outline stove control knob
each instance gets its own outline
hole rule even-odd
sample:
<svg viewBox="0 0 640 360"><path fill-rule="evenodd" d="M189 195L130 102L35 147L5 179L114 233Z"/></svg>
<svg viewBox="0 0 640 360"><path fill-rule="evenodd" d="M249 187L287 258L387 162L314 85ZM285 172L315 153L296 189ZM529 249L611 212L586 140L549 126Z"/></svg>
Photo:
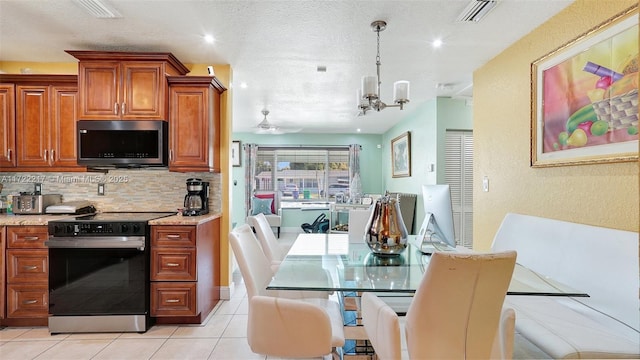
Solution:
<svg viewBox="0 0 640 360"><path fill-rule="evenodd" d="M140 228L139 224L134 224L133 226L133 230L134 234L136 234L140 232Z"/></svg>
<svg viewBox="0 0 640 360"><path fill-rule="evenodd" d="M123 233L127 233L129 230L129 226L126 224L122 224L121 227L121 232Z"/></svg>
<svg viewBox="0 0 640 360"><path fill-rule="evenodd" d="M64 226L60 225L56 225L58 224L54 225L54 234L60 234L63 230L64 232Z"/></svg>
<svg viewBox="0 0 640 360"><path fill-rule="evenodd" d="M74 232L74 227L71 225L67 225L66 228L66 233L71 234L75 233Z"/></svg>

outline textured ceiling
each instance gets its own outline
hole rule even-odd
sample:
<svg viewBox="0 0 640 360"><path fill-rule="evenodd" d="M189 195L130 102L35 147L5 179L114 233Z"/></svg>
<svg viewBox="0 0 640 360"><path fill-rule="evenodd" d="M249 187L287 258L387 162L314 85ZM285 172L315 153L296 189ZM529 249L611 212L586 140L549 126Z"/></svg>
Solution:
<svg viewBox="0 0 640 360"><path fill-rule="evenodd" d="M504 0L480 23L459 23L454 20L467 4L468 0L383 1L218 1L110 0L110 4L124 16L118 19L98 19L88 14L71 0L0 0L0 61L72 62L76 60L63 50L169 51L186 64L230 64L234 72L233 131L252 131L262 118L261 109L270 109L269 121L285 128L298 128L305 132L354 133L357 127L364 133L383 133L420 104L437 96L470 96L473 71L572 2L568 0ZM402 113L394 108L357 117L356 92L362 75L375 75L376 38L370 27L371 22L378 19L388 21L388 29L381 33L381 89L383 102L391 103L393 81L411 80L411 101ZM433 49L429 43L439 36L445 42L441 49ZM212 34L217 39L213 46L202 41L204 34ZM326 72L317 72L317 66L326 66ZM245 89L239 88L242 81L249 86ZM448 84L441 89L436 89L436 84Z"/></svg>

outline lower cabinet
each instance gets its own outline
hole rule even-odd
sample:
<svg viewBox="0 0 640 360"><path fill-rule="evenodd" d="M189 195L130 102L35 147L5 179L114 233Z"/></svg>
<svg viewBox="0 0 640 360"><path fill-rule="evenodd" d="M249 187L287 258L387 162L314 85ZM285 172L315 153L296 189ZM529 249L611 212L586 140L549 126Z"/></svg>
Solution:
<svg viewBox="0 0 640 360"><path fill-rule="evenodd" d="M47 226L6 226L5 240L6 244L5 258L6 262L6 315L2 321L3 325L23 326L34 325L47 325L49 303L48 298L48 251L44 243L48 237Z"/></svg>
<svg viewBox="0 0 640 360"><path fill-rule="evenodd" d="M219 218L194 225L152 225L151 248L151 316L156 318L156 323L201 323L209 314L220 298L220 263Z"/></svg>

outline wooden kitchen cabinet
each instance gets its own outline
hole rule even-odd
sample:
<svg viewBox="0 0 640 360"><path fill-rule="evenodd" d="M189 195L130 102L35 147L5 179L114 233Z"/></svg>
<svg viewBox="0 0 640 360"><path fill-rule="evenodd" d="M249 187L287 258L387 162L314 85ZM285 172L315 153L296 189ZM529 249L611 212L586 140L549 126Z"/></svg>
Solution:
<svg viewBox="0 0 640 360"><path fill-rule="evenodd" d="M220 264L219 217L196 225L153 225L151 231L151 316L156 318L156 323L201 323L209 314L220 299Z"/></svg>
<svg viewBox="0 0 640 360"><path fill-rule="evenodd" d="M171 53L141 53L86 51L66 51L79 60L80 119L87 120L168 120L168 87L166 76L175 75L184 75L190 71L177 59Z"/></svg>
<svg viewBox="0 0 640 360"><path fill-rule="evenodd" d="M7 150L0 165L3 170L18 171L84 171L84 167L78 166L77 161L76 138L76 125L78 109L77 76L73 75L5 75L0 75L0 82L5 83L6 89L10 86L14 88L13 103L7 105L11 110L3 111L4 114L14 113L2 117L3 140L7 144L13 142L14 146L6 146Z"/></svg>
<svg viewBox="0 0 640 360"><path fill-rule="evenodd" d="M15 153L15 84L0 84L0 169L7 168L12 168L16 166Z"/></svg>
<svg viewBox="0 0 640 360"><path fill-rule="evenodd" d="M220 95L226 90L217 78L208 76L168 76L170 112L169 119L169 171L188 172L220 172Z"/></svg>
<svg viewBox="0 0 640 360"><path fill-rule="evenodd" d="M6 279L5 275L6 271L5 268L6 260L5 256L6 246L5 226L0 226L0 323L6 316Z"/></svg>
<svg viewBox="0 0 640 360"><path fill-rule="evenodd" d="M5 271L6 277L6 316L2 321L2 325L24 326L31 325L46 326L47 322L49 306L48 301L48 250L44 244L48 236L47 226L6 226L5 238L6 244L5 261L6 267Z"/></svg>

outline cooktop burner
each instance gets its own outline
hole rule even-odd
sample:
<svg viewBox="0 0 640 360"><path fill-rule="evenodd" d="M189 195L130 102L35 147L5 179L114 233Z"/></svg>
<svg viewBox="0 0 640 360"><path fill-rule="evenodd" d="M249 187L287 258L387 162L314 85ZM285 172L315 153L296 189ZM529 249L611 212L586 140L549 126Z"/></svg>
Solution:
<svg viewBox="0 0 640 360"><path fill-rule="evenodd" d="M76 221L98 221L137 222L146 221L169 216L176 214L173 212L103 212L94 214L82 215L63 220L69 222Z"/></svg>

